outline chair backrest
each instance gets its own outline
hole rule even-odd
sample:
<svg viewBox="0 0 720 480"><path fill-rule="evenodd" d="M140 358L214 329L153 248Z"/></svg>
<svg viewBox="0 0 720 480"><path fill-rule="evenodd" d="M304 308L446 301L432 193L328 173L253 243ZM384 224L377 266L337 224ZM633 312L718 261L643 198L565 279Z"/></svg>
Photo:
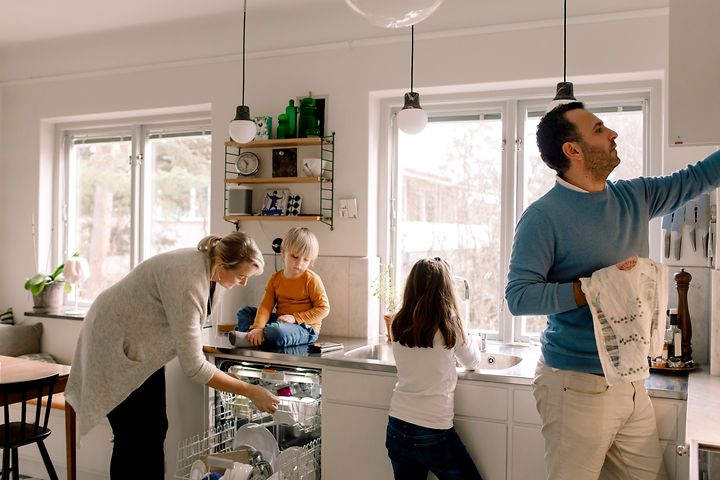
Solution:
<svg viewBox="0 0 720 480"><path fill-rule="evenodd" d="M23 443L27 440L46 434L54 388L59 378L58 373L49 376L32 380L8 383L0 383L0 399L2 403L4 414L4 423L0 428L0 445L7 445L14 443ZM19 404L21 411L20 420L11 418L10 405ZM29 404L31 399L37 400ZM43 402L43 397L46 397L46 402ZM33 415L27 415L30 411Z"/></svg>

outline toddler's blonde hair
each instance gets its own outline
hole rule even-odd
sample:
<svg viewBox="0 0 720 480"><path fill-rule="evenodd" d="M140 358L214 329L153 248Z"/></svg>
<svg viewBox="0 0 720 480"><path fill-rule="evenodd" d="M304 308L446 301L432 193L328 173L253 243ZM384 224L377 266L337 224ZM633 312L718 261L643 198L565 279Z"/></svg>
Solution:
<svg viewBox="0 0 720 480"><path fill-rule="evenodd" d="M281 245L282 250L290 254L307 257L313 261L318 257L319 251L319 244L315 235L308 229L304 227L293 227L288 232L282 242Z"/></svg>

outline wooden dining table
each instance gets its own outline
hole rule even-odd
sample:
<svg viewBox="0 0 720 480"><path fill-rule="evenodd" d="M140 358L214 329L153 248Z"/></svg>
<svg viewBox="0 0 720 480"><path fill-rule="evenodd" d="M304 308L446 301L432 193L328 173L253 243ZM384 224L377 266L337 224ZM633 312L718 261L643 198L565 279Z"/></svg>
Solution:
<svg viewBox="0 0 720 480"><path fill-rule="evenodd" d="M0 383L8 383L31 380L46 377L58 373L59 377L53 392L53 403L63 395L56 396L56 394L63 392L67 383L71 367L67 365L57 364L41 361L24 359L0 355ZM76 480L76 416L73 408L67 402L61 401L64 405L65 417L66 444L67 476L68 480ZM11 399L11 403L20 402L21 398ZM0 398L0 407L4 403Z"/></svg>

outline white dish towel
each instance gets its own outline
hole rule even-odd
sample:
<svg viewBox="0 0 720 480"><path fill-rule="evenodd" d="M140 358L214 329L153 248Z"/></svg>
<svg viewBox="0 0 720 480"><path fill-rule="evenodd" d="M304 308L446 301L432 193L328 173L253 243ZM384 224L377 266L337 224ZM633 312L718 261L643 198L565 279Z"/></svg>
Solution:
<svg viewBox="0 0 720 480"><path fill-rule="evenodd" d="M614 385L647 378L649 373L647 356L655 357L661 355L664 338L664 328L661 328L667 307L668 284L667 267L646 258L639 258L633 268L621 270L615 265L594 272L591 277L580 279L582 288L592 313L595 336L600 359L608 385Z"/></svg>

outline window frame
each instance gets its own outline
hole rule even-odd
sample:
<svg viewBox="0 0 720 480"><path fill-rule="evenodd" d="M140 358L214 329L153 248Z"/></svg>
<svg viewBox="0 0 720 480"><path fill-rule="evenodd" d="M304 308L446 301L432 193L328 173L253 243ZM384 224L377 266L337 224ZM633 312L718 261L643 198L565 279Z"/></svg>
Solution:
<svg viewBox="0 0 720 480"><path fill-rule="evenodd" d="M58 226L51 239L56 253L56 264L71 255L69 246L74 244L73 233L69 227L69 210L73 201L70 171L71 151L73 139L84 135L88 138L128 138L131 142L131 152L128 160L131 164L131 183L130 270L147 258L150 247L146 232L150 231L149 224L151 217L147 209L142 207L143 203L150 201L150 185L147 184L151 177L149 170L150 162L144 162L148 142L156 132L165 131L172 133L185 132L205 132L212 136L212 120L208 112L198 112L190 115L172 115L137 117L83 122L61 123L57 124L55 130L57 144L55 165L56 209L54 224ZM80 301L79 306L88 307L91 301ZM66 295L65 306L70 305L70 296ZM212 193L212 180L209 185Z"/></svg>
<svg viewBox="0 0 720 480"><path fill-rule="evenodd" d="M502 177L501 198L501 229L500 268L502 279L507 277L515 225L522 212L522 189L523 149L521 132L524 128L525 108L545 108L549 103L548 89L527 88L512 90L491 90L471 93L424 95L422 105L430 117L446 114L459 115L463 112L502 105L503 131ZM396 98L388 98L380 101L380 111L385 117L380 119L381 134L378 138L379 143L378 168L378 196L379 200L377 221L378 254L382 263L389 263L396 269L398 250L397 244L398 160L398 131L396 117L402 106ZM610 101L620 104L632 101L643 104L645 132L644 145L643 175L660 175L662 171L662 117L661 81L653 79L647 80L589 84L576 87L577 97L589 105ZM515 317L509 312L503 295L504 283L498 286L500 292L499 333L488 338L506 343L527 343L531 339L526 335L522 335L521 317ZM659 259L659 219L650 223L650 257ZM404 282L399 279L398 286Z"/></svg>

